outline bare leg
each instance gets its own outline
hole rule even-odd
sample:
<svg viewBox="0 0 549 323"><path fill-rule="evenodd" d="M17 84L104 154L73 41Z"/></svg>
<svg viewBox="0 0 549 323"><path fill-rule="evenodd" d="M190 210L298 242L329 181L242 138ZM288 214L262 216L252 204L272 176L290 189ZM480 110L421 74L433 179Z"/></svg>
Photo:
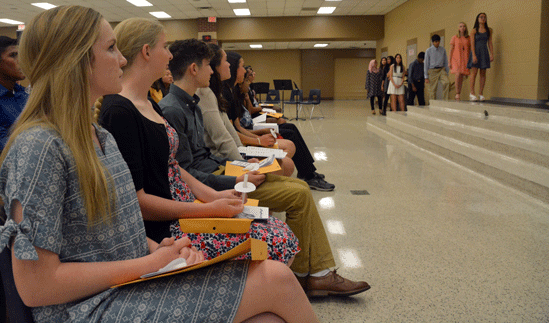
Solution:
<svg viewBox="0 0 549 323"><path fill-rule="evenodd" d="M262 313L244 321L243 323L256 323L254 322L261 323L285 323L285 321L281 318L275 314L271 313Z"/></svg>
<svg viewBox="0 0 549 323"><path fill-rule="evenodd" d="M478 68L473 68L475 67L471 68L470 86L470 93L471 95L475 95L475 83L476 77L478 70Z"/></svg>
<svg viewBox="0 0 549 323"><path fill-rule="evenodd" d="M398 99L399 103L400 111L404 111L405 104L405 100L404 95L398 95Z"/></svg>
<svg viewBox="0 0 549 323"><path fill-rule="evenodd" d="M462 88L463 74L459 74L459 72L456 76L456 100L460 100L460 96Z"/></svg>
<svg viewBox="0 0 549 323"><path fill-rule="evenodd" d="M288 157L284 157L286 158L280 159L278 161L282 169L272 173L274 174L282 176L290 177L293 173L295 169L295 165L292 159Z"/></svg>
<svg viewBox="0 0 549 323"><path fill-rule="evenodd" d="M279 262L268 260L258 262L251 262L249 267L248 276L243 294L234 322L242 322L257 315L265 313L271 313L278 316L288 323L297 322L319 322L302 288L292 272L285 264Z"/></svg>
<svg viewBox="0 0 549 323"><path fill-rule="evenodd" d="M480 84L479 95L483 95L484 85L485 87L486 75L486 69L480 69L480 73L479 82Z"/></svg>
<svg viewBox="0 0 549 323"><path fill-rule="evenodd" d="M295 147L294 143L289 140L285 139L277 139L277 144L278 142L279 149L281 149L285 152L287 152L287 157L292 158L294 155L296 151L296 147Z"/></svg>
<svg viewBox="0 0 549 323"><path fill-rule="evenodd" d="M396 104L397 98L396 98L397 96L393 94L391 94L391 109L392 111L396 111Z"/></svg>

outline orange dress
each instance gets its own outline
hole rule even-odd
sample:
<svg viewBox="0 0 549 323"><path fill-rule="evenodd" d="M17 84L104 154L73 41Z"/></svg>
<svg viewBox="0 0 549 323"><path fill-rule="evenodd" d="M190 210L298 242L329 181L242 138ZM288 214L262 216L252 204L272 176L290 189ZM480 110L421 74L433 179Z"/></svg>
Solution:
<svg viewBox="0 0 549 323"><path fill-rule="evenodd" d="M458 37L454 35L451 40L451 44L454 48L454 50L451 58L451 62L452 66L451 71L452 74L458 74L469 75L470 71L467 67L467 63L471 49L470 37Z"/></svg>

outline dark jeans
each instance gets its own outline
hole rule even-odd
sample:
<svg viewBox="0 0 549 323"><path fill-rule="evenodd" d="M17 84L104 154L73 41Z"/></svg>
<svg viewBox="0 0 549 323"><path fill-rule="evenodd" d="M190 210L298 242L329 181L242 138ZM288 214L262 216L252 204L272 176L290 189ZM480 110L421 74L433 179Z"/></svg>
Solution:
<svg viewBox="0 0 549 323"><path fill-rule="evenodd" d="M424 90L425 86L424 81L417 81L414 83L417 89L417 92L414 92L412 87L411 86L408 90L409 94L408 97L407 104L413 106L414 104L415 98L417 95L418 103L421 107L425 105Z"/></svg>
<svg viewBox="0 0 549 323"><path fill-rule="evenodd" d="M306 179L310 179L313 175L317 168L313 165L314 159L309 150L302 136L297 128L294 124L290 123L286 123L279 125L279 132L283 138L289 140L293 142L296 148L296 151L292 159L293 160L299 176Z"/></svg>
<svg viewBox="0 0 549 323"><path fill-rule="evenodd" d="M381 96L377 96L378 100L378 107L380 112L382 111L383 97ZM375 100L376 96L372 96L370 99L371 109L373 112L375 109Z"/></svg>

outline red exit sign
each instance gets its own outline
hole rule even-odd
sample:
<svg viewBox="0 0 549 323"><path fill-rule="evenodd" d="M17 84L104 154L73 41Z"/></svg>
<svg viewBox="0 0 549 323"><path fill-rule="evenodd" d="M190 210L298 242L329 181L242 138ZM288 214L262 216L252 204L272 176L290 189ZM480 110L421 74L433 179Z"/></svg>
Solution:
<svg viewBox="0 0 549 323"><path fill-rule="evenodd" d="M217 22L216 21L216 17L208 17L208 22L213 23Z"/></svg>

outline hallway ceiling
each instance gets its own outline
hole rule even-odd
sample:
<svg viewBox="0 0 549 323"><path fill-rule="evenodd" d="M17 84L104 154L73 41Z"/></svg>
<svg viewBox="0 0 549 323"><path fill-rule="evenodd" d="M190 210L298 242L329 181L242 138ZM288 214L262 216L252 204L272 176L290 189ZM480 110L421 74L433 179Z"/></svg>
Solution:
<svg viewBox="0 0 549 323"><path fill-rule="evenodd" d="M117 22L132 17L152 17L148 12L163 11L169 14L172 19L190 19L213 16L220 18L232 18L237 17L232 9L249 8L252 17L303 16L316 16L319 7L337 7L332 15L338 16L347 15L383 15L409 0L348 0L334 1L312 0L248 0L244 3L230 3L226 0L148 0L153 6L137 7L124 0L16 0L0 0L0 19L9 19L27 23L34 16L44 10L30 4L37 2L48 2L56 6L72 4L91 7L101 12L108 21ZM0 27L12 26L12 25L0 22Z"/></svg>

